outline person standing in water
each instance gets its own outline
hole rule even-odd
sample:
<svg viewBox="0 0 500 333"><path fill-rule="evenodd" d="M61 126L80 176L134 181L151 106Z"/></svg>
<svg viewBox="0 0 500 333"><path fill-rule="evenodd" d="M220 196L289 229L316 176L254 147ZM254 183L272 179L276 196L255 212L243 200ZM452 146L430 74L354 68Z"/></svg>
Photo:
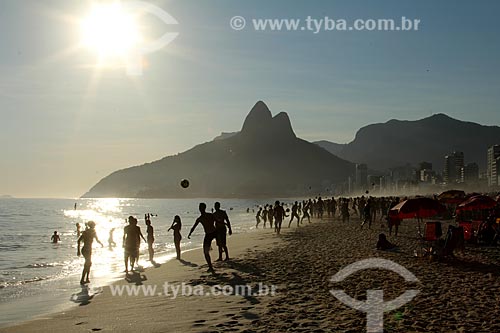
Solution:
<svg viewBox="0 0 500 333"><path fill-rule="evenodd" d="M154 230L151 224L150 214L146 214L145 217L145 221L147 228L147 241L148 245L149 261L154 264L154 258L153 260L154 254Z"/></svg>
<svg viewBox="0 0 500 333"><path fill-rule="evenodd" d="M137 219L132 216L129 216L128 221L129 225L124 228L123 244L124 250L125 272L128 276L128 264L130 259L131 272L132 270L133 272L135 263L138 265L139 252L140 244L141 237L146 243L146 240L143 235L141 231L139 226L137 226Z"/></svg>
<svg viewBox="0 0 500 333"><path fill-rule="evenodd" d="M111 228L113 229L110 229L109 233L108 242L108 247L111 249L116 246L116 243L114 242L113 235L115 228Z"/></svg>
<svg viewBox="0 0 500 333"><path fill-rule="evenodd" d="M225 261L229 261L229 256L228 252L226 235L229 230L229 235L232 235L232 231L230 222L226 211L220 209L220 203L216 201L214 205L215 211L213 214L215 221L215 225L217 233L216 243L219 249L219 258L215 261L222 261L222 256L225 252Z"/></svg>
<svg viewBox="0 0 500 333"><path fill-rule="evenodd" d="M92 263L91 259L92 253L92 247L94 239L103 247L103 244L99 240L95 231L95 222L89 221L86 225L89 227L84 231L82 233L77 242L77 256L84 255L85 261L80 282L81 285L88 283L90 283L89 276L90 270ZM83 243L83 246L80 252L80 244Z"/></svg>
<svg viewBox="0 0 500 333"><path fill-rule="evenodd" d="M188 238L189 240L191 235L199 224L201 223L204 229L205 235L203 242L203 250L205 258L209 268L207 272L215 273L213 268L209 251L210 251L212 241L216 238L217 234L215 226L215 220L213 214L206 212L206 203L199 203L199 210L201 215L197 218L189 233Z"/></svg>
<svg viewBox="0 0 500 333"><path fill-rule="evenodd" d="M180 232L182 227L181 219L180 216L176 215L171 226L167 231L173 230L174 242L176 250L177 256L177 260L181 260L181 251L180 244L182 237Z"/></svg>
<svg viewBox="0 0 500 333"><path fill-rule="evenodd" d="M58 231L54 231L53 236L52 234L51 239L52 243L56 244L60 241L60 237L57 232Z"/></svg>

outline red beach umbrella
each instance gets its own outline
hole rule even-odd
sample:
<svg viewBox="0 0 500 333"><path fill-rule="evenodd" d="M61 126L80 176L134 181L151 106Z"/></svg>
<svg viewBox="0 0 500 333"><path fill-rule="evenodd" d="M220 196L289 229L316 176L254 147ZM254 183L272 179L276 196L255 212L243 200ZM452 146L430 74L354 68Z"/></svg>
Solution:
<svg viewBox="0 0 500 333"><path fill-rule="evenodd" d="M448 191L443 192L438 196L438 200L445 203L450 204L457 204L463 202L465 199L465 192L461 190L450 190Z"/></svg>
<svg viewBox="0 0 500 333"><path fill-rule="evenodd" d="M436 200L429 198L422 197L420 198L409 199L400 203L391 209L390 212L391 215L400 219L420 218L428 218L433 217L441 213L446 211L446 207Z"/></svg>
<svg viewBox="0 0 500 333"><path fill-rule="evenodd" d="M479 210L490 209L494 208L497 204L497 201L488 196L482 195L478 195L470 198L465 201L457 206L457 210Z"/></svg>

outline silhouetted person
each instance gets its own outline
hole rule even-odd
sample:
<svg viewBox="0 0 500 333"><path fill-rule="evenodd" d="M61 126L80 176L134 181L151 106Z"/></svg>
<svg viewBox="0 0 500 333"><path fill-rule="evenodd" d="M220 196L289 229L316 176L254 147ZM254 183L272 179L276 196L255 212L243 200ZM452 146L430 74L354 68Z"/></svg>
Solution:
<svg viewBox="0 0 500 333"><path fill-rule="evenodd" d="M298 203L296 200L292 207L291 214L291 219L290 219L288 227L290 228L292 222L295 217L297 220L297 227L299 227L300 219L299 215L298 214Z"/></svg>
<svg viewBox="0 0 500 333"><path fill-rule="evenodd" d="M274 216L274 212L273 205L272 204L269 204L268 209L268 218L271 230L273 227Z"/></svg>
<svg viewBox="0 0 500 333"><path fill-rule="evenodd" d="M78 237L79 239L81 232L81 227L79 223L76 223L77 238Z"/></svg>
<svg viewBox="0 0 500 333"><path fill-rule="evenodd" d="M199 206L200 215L197 219L189 232L188 238L189 240L191 235L194 231L200 222L204 228L205 236L203 242L203 250L205 258L209 268L208 272L214 273L215 272L213 268L211 260L209 251L210 251L212 241L216 238L217 234L215 226L215 220L213 214L206 212L206 203L200 203Z"/></svg>
<svg viewBox="0 0 500 333"><path fill-rule="evenodd" d="M56 244L60 241L60 237L57 232L58 231L54 231L53 236L52 234L51 239L52 243Z"/></svg>
<svg viewBox="0 0 500 333"><path fill-rule="evenodd" d="M75 203L74 206L74 210L78 209L77 208L77 203Z"/></svg>
<svg viewBox="0 0 500 333"><path fill-rule="evenodd" d="M261 215L262 209L260 206L259 209L256 215L256 228L258 228L259 223L260 225L261 219Z"/></svg>
<svg viewBox="0 0 500 333"><path fill-rule="evenodd" d="M368 224L369 229L371 229L372 219L372 201L373 200L369 199L363 208L363 221L361 224L361 229L367 222Z"/></svg>
<svg viewBox="0 0 500 333"><path fill-rule="evenodd" d="M128 276L128 263L130 259L130 266L132 272L134 270L134 266L138 261L139 255L140 241L141 237L145 242L146 240L141 231L139 226L137 226L137 219L132 216L129 216L128 221L129 225L124 228L123 244L124 250L125 272Z"/></svg>
<svg viewBox="0 0 500 333"><path fill-rule="evenodd" d="M181 219L180 216L176 215L171 226L167 231L173 230L174 242L176 250L177 258L179 261L181 258L181 251L180 244L182 237L180 232L182 227Z"/></svg>
<svg viewBox="0 0 500 333"><path fill-rule="evenodd" d="M275 230L277 234L280 234L282 223L283 219L287 216L283 207L278 200L275 203L274 212Z"/></svg>
<svg viewBox="0 0 500 333"><path fill-rule="evenodd" d="M228 252L226 235L229 230L229 235L232 235L232 231L230 222L226 211L220 209L220 203L216 201L214 205L215 211L213 214L215 220L215 224L217 235L216 241L219 251L219 258L215 261L222 261L222 256L225 252L225 261L229 260L229 256Z"/></svg>
<svg viewBox="0 0 500 333"><path fill-rule="evenodd" d="M379 250L388 250L396 248L396 245L388 241L385 234L384 233L380 233L382 234L379 234L379 238L376 247Z"/></svg>
<svg viewBox="0 0 500 333"><path fill-rule="evenodd" d="M112 248L116 246L116 243L114 242L113 235L115 228L111 228L109 232L108 243L109 248Z"/></svg>
<svg viewBox="0 0 500 333"><path fill-rule="evenodd" d="M85 259L84 267L82 273L80 284L90 283L89 276L90 270L92 263L91 259L92 253L92 247L94 238L102 247L103 245L99 240L95 231L95 222L90 221L86 224L88 228L84 231L82 233L77 242L77 256L83 255ZM83 246L80 252L80 245L83 241Z"/></svg>
<svg viewBox="0 0 500 333"><path fill-rule="evenodd" d="M148 245L149 261L153 263L154 263L154 258L153 260L154 254L154 230L151 224L150 214L148 214L144 217L146 217L145 221L147 228L147 241Z"/></svg>
<svg viewBox="0 0 500 333"><path fill-rule="evenodd" d="M311 200L309 200L304 206L303 211L303 215L301 221L302 222L307 217L309 223L311 223L310 216L310 212L309 214L311 207Z"/></svg>

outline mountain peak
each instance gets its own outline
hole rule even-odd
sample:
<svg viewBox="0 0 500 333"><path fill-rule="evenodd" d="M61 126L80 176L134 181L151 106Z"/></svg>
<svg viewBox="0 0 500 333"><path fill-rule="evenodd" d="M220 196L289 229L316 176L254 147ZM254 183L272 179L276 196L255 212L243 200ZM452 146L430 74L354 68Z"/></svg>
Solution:
<svg viewBox="0 0 500 333"><path fill-rule="evenodd" d="M281 112L274 117L273 118L271 112L263 101L258 101L251 110L245 120L241 132L242 136L248 136L256 139L261 138L268 138L272 137L273 139L286 138L296 138L295 134L292 128L290 120L288 116L285 112Z"/></svg>

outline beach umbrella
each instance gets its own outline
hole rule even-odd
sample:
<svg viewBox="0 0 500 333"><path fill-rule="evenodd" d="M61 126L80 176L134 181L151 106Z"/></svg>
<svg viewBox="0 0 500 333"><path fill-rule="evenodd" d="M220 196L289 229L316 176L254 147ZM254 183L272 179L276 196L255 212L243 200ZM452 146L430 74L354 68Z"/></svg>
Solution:
<svg viewBox="0 0 500 333"><path fill-rule="evenodd" d="M446 211L446 207L444 206L438 201L430 198L421 197L419 198L409 199L402 202L397 205L390 210L390 215L400 219L405 219L416 218L418 219L434 217L435 216Z"/></svg>
<svg viewBox="0 0 500 333"><path fill-rule="evenodd" d="M497 201L496 201L490 197L485 195L477 195L472 197L471 197L462 203L457 206L457 210L481 210L490 209L494 208L497 204Z"/></svg>
<svg viewBox="0 0 500 333"><path fill-rule="evenodd" d="M450 190L443 192L437 197L439 201L449 204L457 204L463 202L465 199L465 192L461 190Z"/></svg>

